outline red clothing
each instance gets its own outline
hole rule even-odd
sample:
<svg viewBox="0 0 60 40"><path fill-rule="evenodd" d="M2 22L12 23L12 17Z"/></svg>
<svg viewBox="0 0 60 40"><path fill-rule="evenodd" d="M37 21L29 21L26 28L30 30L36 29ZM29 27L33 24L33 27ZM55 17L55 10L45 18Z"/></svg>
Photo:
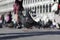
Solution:
<svg viewBox="0 0 60 40"><path fill-rule="evenodd" d="M60 3L58 6L59 10L60 8Z"/></svg>
<svg viewBox="0 0 60 40"><path fill-rule="evenodd" d="M14 13L17 13L19 8L19 4L18 6L16 3L13 5L14 11Z"/></svg>

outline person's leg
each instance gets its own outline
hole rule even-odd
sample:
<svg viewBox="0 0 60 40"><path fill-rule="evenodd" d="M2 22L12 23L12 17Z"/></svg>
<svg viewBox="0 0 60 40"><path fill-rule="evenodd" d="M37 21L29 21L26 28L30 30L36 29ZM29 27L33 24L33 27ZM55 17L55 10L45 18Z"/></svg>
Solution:
<svg viewBox="0 0 60 40"><path fill-rule="evenodd" d="M18 27L17 26L17 23L14 23L14 28Z"/></svg>
<svg viewBox="0 0 60 40"><path fill-rule="evenodd" d="M0 23L0 28L2 28L2 23Z"/></svg>

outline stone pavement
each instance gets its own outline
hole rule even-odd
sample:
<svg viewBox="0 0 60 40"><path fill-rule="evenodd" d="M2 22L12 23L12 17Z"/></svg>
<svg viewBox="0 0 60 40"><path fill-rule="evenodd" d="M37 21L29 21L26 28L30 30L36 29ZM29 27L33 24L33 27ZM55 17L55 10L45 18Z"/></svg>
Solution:
<svg viewBox="0 0 60 40"><path fill-rule="evenodd" d="M19 29L7 28L1 28L0 31L0 40L60 40L60 30L56 29L26 29L22 28L24 29Z"/></svg>
<svg viewBox="0 0 60 40"><path fill-rule="evenodd" d="M60 30L56 29L26 29L22 28L24 29L19 29L7 28L1 28L0 31L0 40L60 40Z"/></svg>
<svg viewBox="0 0 60 40"><path fill-rule="evenodd" d="M39 29L35 28L36 29L28 29L24 28L20 29L10 28L0 28L0 33L12 33L23 32L35 32L46 31L60 31L60 30L56 29L49 29L51 28L43 29L44 28Z"/></svg>

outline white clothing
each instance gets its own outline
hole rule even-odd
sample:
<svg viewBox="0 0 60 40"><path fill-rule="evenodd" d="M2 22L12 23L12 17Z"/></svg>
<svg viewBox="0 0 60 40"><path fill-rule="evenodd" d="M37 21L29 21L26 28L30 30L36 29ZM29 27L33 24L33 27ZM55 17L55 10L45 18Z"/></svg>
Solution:
<svg viewBox="0 0 60 40"><path fill-rule="evenodd" d="M56 2L54 2L54 5L52 7L52 11L57 11L58 7L58 3Z"/></svg>
<svg viewBox="0 0 60 40"><path fill-rule="evenodd" d="M0 23L2 23L2 20L0 20Z"/></svg>

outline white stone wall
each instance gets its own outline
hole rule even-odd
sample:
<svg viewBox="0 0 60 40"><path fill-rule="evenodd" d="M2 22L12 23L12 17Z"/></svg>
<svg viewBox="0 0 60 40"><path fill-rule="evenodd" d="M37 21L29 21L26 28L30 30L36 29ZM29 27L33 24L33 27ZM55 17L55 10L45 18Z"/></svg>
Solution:
<svg viewBox="0 0 60 40"><path fill-rule="evenodd" d="M45 19L48 19L47 16L49 17L49 19L52 19L54 17L52 16L53 15L53 12L51 11L50 5L52 5L53 4L53 0L23 0L23 7L28 9L29 8L29 9L32 9L35 10L36 7L36 17L34 17L32 15L35 15L35 14L30 13L30 14L32 18L35 21L38 22L40 19L45 21ZM49 15L49 14L52 14L52 15ZM46 6L48 6L47 8ZM43 7L43 6L45 6ZM44 8L45 7L45 8ZM45 18L44 18L45 17Z"/></svg>
<svg viewBox="0 0 60 40"><path fill-rule="evenodd" d="M3 12L12 11L13 9L13 5L15 0L4 0L0 2L0 13Z"/></svg>

